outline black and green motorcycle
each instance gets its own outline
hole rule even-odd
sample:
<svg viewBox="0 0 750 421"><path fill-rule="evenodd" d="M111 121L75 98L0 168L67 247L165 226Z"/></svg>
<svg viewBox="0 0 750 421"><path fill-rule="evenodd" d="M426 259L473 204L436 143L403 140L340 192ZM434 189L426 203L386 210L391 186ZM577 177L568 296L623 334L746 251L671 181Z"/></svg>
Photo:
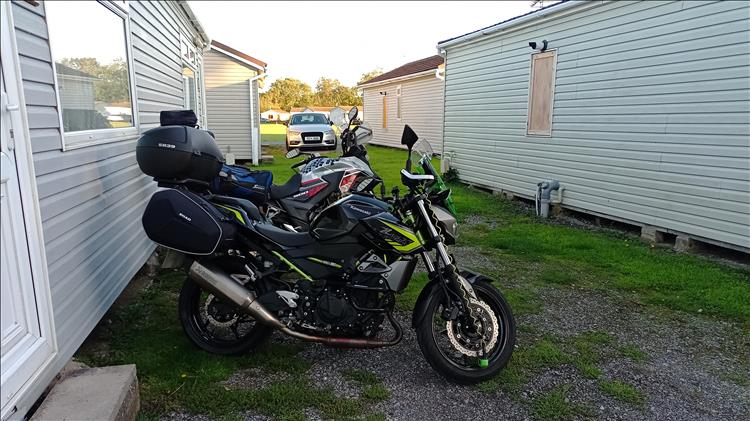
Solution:
<svg viewBox="0 0 750 421"><path fill-rule="evenodd" d="M299 339L339 347L369 348L396 345L402 338L402 328L393 316L395 296L406 288L421 258L430 278L419 295L411 317L421 351L433 368L453 382L471 385L496 375L507 364L515 344L515 322L508 303L487 277L460 269L447 247L455 242L457 223L450 193L431 163L432 153L419 148L417 135L406 125L402 139L410 154L401 173L402 184L409 190L401 197L396 189L392 198L381 200L372 195L355 193L342 198L317 214L307 233L289 232L265 221L253 204L245 200L196 191L184 183L156 193L148 205L143 224L151 239L188 254L192 262L179 298L180 320L189 338L200 348L219 354L239 354L259 346L275 329ZM176 232L183 238L183 247L168 239ZM204 250L196 251L205 236L212 244ZM390 334L383 329L386 318L392 327Z"/></svg>

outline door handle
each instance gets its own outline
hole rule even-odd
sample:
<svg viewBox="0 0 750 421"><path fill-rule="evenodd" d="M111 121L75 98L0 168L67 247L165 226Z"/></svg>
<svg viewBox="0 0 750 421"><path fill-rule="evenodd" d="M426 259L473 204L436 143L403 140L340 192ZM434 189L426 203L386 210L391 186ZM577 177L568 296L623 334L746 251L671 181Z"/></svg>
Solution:
<svg viewBox="0 0 750 421"><path fill-rule="evenodd" d="M9 104L7 105L6 106L6 110L9 111L18 111L20 108L19 104Z"/></svg>

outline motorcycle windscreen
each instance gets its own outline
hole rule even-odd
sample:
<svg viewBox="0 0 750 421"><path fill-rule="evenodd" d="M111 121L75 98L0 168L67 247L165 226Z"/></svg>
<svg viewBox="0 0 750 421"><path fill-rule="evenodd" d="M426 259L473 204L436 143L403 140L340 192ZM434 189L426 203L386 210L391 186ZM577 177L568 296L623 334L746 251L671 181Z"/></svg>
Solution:
<svg viewBox="0 0 750 421"><path fill-rule="evenodd" d="M201 197L190 192L171 189L167 189L154 194L148 204L142 218L142 222L145 232L151 240L163 246L189 254L200 255L206 255L214 253L221 242L230 235L231 225L221 223L221 213Z"/></svg>

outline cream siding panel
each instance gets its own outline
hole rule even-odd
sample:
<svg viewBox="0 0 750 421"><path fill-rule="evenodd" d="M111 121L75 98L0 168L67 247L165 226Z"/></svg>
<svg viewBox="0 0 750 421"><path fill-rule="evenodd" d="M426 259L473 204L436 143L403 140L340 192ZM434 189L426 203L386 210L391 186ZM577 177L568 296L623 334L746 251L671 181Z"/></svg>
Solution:
<svg viewBox="0 0 750 421"><path fill-rule="evenodd" d="M691 235L711 241L746 249L750 248L750 113L750 5L746 2L662 2L614 2L579 7L579 12L449 47L447 53L445 105L445 152L453 154L453 163L463 181L532 198L539 180L557 178L564 187L563 205ZM526 136L530 55L529 40L547 38L558 53L551 137Z"/></svg>
<svg viewBox="0 0 750 421"><path fill-rule="evenodd" d="M374 132L372 144L396 147L402 147L400 143L402 133L405 124L409 124L421 138L429 141L435 153L442 153L443 85L442 81L431 74L430 76L415 78L373 87L364 88L363 106L367 113L366 120ZM382 118L383 110L381 92L387 92L386 98L387 104L387 128L382 128ZM401 101L402 119L397 118L397 86L401 86Z"/></svg>
<svg viewBox="0 0 750 421"><path fill-rule="evenodd" d="M251 86L249 80L257 75L256 71L247 65L214 50L209 50L204 57L204 64L205 72L207 117L210 129L215 133L217 142L224 153L231 152L235 154L235 159L252 159L252 130L257 121L258 110L251 106ZM255 90L257 94L257 83L255 83Z"/></svg>
<svg viewBox="0 0 750 421"><path fill-rule="evenodd" d="M71 150L63 152L54 81L43 2L36 7L24 2L14 2L12 9L19 55L41 212L46 254L49 271L53 311L59 352L40 380L40 389L64 366L136 272L140 269L155 247L142 230L140 220L147 201L156 188L155 182L140 172L135 159L136 138ZM138 114L142 131L158 125L159 110L181 108L182 94L177 22L187 21L173 5L157 2L130 2L129 7ZM30 394L19 402L19 412L33 403L37 397Z"/></svg>

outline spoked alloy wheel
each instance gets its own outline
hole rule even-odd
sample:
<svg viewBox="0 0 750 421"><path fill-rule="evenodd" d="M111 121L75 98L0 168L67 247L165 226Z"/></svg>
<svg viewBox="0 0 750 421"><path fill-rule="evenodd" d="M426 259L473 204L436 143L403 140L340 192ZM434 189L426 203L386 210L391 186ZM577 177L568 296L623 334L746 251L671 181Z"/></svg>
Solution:
<svg viewBox="0 0 750 421"><path fill-rule="evenodd" d="M197 346L209 352L218 354L229 355L245 353L260 345L271 334L272 329L259 323L249 315L240 311L233 304L224 302L209 292L204 290L196 283L188 278L185 282L180 293L179 306L179 313L182 326L189 339Z"/></svg>
<svg viewBox="0 0 750 421"><path fill-rule="evenodd" d="M508 363L515 344L515 322L509 306L500 292L489 283L480 282L473 285L477 298L469 303L475 315L479 318L479 327L475 326L467 317L460 316L454 320L445 320L442 316L443 311L442 294L438 290L430 296L427 306L427 313L416 328L418 342L423 353L432 367L451 381L462 384L473 384L489 379L498 373ZM484 357L487 361L486 367L479 363L482 355L482 341L484 341Z"/></svg>

